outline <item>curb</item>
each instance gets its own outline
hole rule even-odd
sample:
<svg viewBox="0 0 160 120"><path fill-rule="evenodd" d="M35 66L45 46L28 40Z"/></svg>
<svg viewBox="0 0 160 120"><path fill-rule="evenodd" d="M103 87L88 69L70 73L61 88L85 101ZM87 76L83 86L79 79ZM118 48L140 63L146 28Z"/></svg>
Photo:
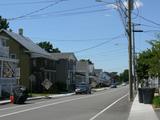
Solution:
<svg viewBox="0 0 160 120"><path fill-rule="evenodd" d="M70 96L75 95L75 93L70 93L66 94L60 94L56 95L44 96L33 97L27 98L27 101L34 100L42 99L47 98L58 98ZM11 103L10 100L3 100L5 101L0 101L0 105L3 105Z"/></svg>

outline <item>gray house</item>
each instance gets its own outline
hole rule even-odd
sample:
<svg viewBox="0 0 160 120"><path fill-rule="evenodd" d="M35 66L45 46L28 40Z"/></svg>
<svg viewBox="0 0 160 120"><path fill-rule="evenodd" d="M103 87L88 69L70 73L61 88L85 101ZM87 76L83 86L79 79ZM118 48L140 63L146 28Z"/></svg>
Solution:
<svg viewBox="0 0 160 120"><path fill-rule="evenodd" d="M55 77L55 85L56 83L55 88L56 86L59 91L73 91L75 87L75 79L76 65L77 59L75 55L73 54L75 53L51 53L52 58L55 62L55 72L56 70Z"/></svg>
<svg viewBox="0 0 160 120"><path fill-rule="evenodd" d="M89 78L90 68L88 60L81 60L77 62L76 69L76 82L77 84L81 82L84 82L89 83Z"/></svg>

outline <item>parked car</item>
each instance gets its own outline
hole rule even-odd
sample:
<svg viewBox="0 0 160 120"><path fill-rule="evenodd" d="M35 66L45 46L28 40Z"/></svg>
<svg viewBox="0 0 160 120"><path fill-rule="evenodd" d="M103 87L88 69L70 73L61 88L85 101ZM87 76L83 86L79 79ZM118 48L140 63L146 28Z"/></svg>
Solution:
<svg viewBox="0 0 160 120"><path fill-rule="evenodd" d="M111 84L110 88L117 88L117 85L115 84Z"/></svg>
<svg viewBox="0 0 160 120"><path fill-rule="evenodd" d="M91 94L91 88L90 84L84 83L80 83L76 85L75 93L78 94L82 94L83 93L87 94Z"/></svg>

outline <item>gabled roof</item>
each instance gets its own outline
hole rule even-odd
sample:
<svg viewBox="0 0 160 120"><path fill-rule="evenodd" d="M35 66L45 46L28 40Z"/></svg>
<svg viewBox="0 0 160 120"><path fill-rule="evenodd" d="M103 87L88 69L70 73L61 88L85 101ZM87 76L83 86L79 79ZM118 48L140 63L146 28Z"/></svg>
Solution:
<svg viewBox="0 0 160 120"><path fill-rule="evenodd" d="M50 53L52 57L52 59L56 60L63 59L73 60L77 61L77 59L75 55L73 55L75 54L71 52L69 53Z"/></svg>
<svg viewBox="0 0 160 120"><path fill-rule="evenodd" d="M43 49L33 42L30 38L20 35L16 33L12 32L2 29L0 32L2 32L2 31L9 35L9 36L15 40L25 48L31 53L32 57L41 57L50 58L50 54L48 53Z"/></svg>

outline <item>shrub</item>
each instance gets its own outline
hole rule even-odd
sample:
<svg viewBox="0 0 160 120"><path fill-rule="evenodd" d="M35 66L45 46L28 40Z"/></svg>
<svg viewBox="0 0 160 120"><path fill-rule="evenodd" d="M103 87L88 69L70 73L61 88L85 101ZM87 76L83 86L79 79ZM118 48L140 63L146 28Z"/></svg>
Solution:
<svg viewBox="0 0 160 120"><path fill-rule="evenodd" d="M153 103L154 107L157 107L155 108L160 107L160 96L155 96L153 100Z"/></svg>

